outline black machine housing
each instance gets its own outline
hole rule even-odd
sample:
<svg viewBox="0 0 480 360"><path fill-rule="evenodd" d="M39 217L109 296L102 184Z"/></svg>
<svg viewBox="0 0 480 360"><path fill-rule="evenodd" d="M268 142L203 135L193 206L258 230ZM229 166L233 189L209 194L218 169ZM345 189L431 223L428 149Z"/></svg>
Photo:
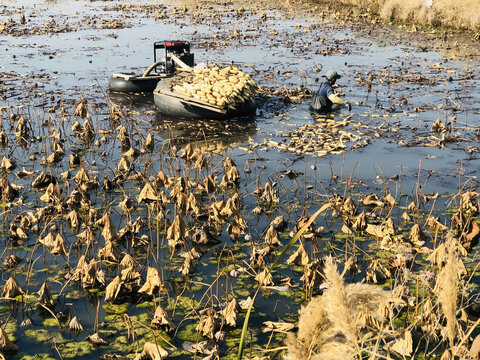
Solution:
<svg viewBox="0 0 480 360"><path fill-rule="evenodd" d="M159 41L154 43L154 63L157 63L157 50L164 49L164 68L163 70L166 74L174 71L176 66L175 62L170 58L169 53L173 54L177 57L187 65L193 67L194 65L194 54L190 52L190 43L185 41Z"/></svg>

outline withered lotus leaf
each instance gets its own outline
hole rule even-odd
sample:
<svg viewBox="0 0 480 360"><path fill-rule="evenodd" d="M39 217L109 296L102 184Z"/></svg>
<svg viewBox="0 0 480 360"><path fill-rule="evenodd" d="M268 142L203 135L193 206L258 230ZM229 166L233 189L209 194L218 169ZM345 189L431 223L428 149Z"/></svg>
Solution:
<svg viewBox="0 0 480 360"><path fill-rule="evenodd" d="M186 203L186 210L187 212L191 212L195 217L202 215L205 211L203 202L197 200L197 199L193 193L189 193Z"/></svg>
<svg viewBox="0 0 480 360"><path fill-rule="evenodd" d="M349 216L353 216L356 214L357 210L357 206L350 196L343 202L343 204L341 210L344 213Z"/></svg>
<svg viewBox="0 0 480 360"><path fill-rule="evenodd" d="M120 264L123 268L132 267L137 265L137 263L133 257L129 254L125 254L120 263Z"/></svg>
<svg viewBox="0 0 480 360"><path fill-rule="evenodd" d="M267 181L263 190L261 193L260 199L264 202L268 204L274 205L275 204L279 204L280 200L278 194L276 190L269 181Z"/></svg>
<svg viewBox="0 0 480 360"><path fill-rule="evenodd" d="M262 207L258 206L256 207L252 210L252 212L253 214L258 215L262 214L264 211Z"/></svg>
<svg viewBox="0 0 480 360"><path fill-rule="evenodd" d="M403 357L407 357L407 358L411 356L413 349L413 342L412 335L410 331L406 330L404 333L403 337L394 341L393 342L389 347L391 350L399 354Z"/></svg>
<svg viewBox="0 0 480 360"><path fill-rule="evenodd" d="M150 133L148 133L147 136L145 143L145 149L150 152L152 152L154 148L154 136Z"/></svg>
<svg viewBox="0 0 480 360"><path fill-rule="evenodd" d="M197 326L197 331L201 331L203 336L212 339L214 338L215 330L217 326L216 319L215 321L216 313L213 309L207 309L207 311L201 317L198 325Z"/></svg>
<svg viewBox="0 0 480 360"><path fill-rule="evenodd" d="M83 331L83 327L80 322L77 316L75 316L70 320L69 325L69 330L74 333L78 333Z"/></svg>
<svg viewBox="0 0 480 360"><path fill-rule="evenodd" d="M3 265L9 268L13 268L17 266L20 262L22 259L16 255L15 254L11 254L4 260Z"/></svg>
<svg viewBox="0 0 480 360"><path fill-rule="evenodd" d="M88 117L87 119L84 123L82 131L82 140L87 144L91 144L93 140L95 137L95 133L93 125L90 119Z"/></svg>
<svg viewBox="0 0 480 360"><path fill-rule="evenodd" d="M203 182L204 188L207 193L211 193L215 191L216 178L215 177L213 173L212 173L205 178Z"/></svg>
<svg viewBox="0 0 480 360"><path fill-rule="evenodd" d="M208 228L208 223L207 225L199 229L195 230L195 231L192 237L192 241L198 244L214 244L219 243L219 240L213 236L210 232Z"/></svg>
<svg viewBox="0 0 480 360"><path fill-rule="evenodd" d="M18 283L15 278L11 277L7 280L7 281L3 288L2 297L9 299L12 299L19 295L23 295L25 294Z"/></svg>
<svg viewBox="0 0 480 360"><path fill-rule="evenodd" d="M384 203L388 205L391 209L392 208L397 205L396 201L395 200L391 194L390 191L387 191L387 193L384 199Z"/></svg>
<svg viewBox="0 0 480 360"><path fill-rule="evenodd" d="M221 312L221 313L225 320L225 323L235 328L237 319L239 308L238 302L237 302L236 298L233 298Z"/></svg>
<svg viewBox="0 0 480 360"><path fill-rule="evenodd" d="M40 200L46 203L55 203L59 201L58 192L59 192L58 185L51 183L50 183L46 189L44 194L40 197Z"/></svg>
<svg viewBox="0 0 480 360"><path fill-rule="evenodd" d="M226 157L226 159L224 161L224 166L225 172L228 172L232 167L236 167L236 165L234 161L230 157Z"/></svg>
<svg viewBox="0 0 480 360"><path fill-rule="evenodd" d="M107 341L106 341L100 337L98 333L94 333L86 338L86 340L90 342L95 345L106 345L108 344Z"/></svg>
<svg viewBox="0 0 480 360"><path fill-rule="evenodd" d="M153 267L148 267L147 271L147 275L145 284L139 289L139 292L144 293L149 295L153 295L153 293L157 291L162 287L162 283L157 269Z"/></svg>
<svg viewBox="0 0 480 360"><path fill-rule="evenodd" d="M173 323L170 321L164 309L159 305L156 308L154 316L151 322L153 326L154 325L158 327L165 327L168 331L173 329L174 327Z"/></svg>
<svg viewBox="0 0 480 360"><path fill-rule="evenodd" d="M93 286L95 284L97 277L98 267L98 263L93 258L89 263L89 264L85 266L85 271L83 275L82 282L82 286L85 287Z"/></svg>
<svg viewBox="0 0 480 360"><path fill-rule="evenodd" d="M168 356L168 352L159 345L155 343L147 342L144 345L143 351L137 355L134 359L135 360L151 359L152 360L162 360Z"/></svg>
<svg viewBox="0 0 480 360"><path fill-rule="evenodd" d="M53 246L51 250L49 251L54 255L68 255L68 253L65 247L65 245L63 237L59 234L57 234L55 238Z"/></svg>
<svg viewBox="0 0 480 360"><path fill-rule="evenodd" d="M0 327L0 351L9 352L13 352L18 351L18 346L15 344L9 339L7 334L3 328L4 327Z"/></svg>
<svg viewBox="0 0 480 360"><path fill-rule="evenodd" d="M52 184L57 184L57 180L56 180L55 176L46 173L42 171L37 178L33 181L31 186L34 188L44 188L48 186L49 184L54 183Z"/></svg>
<svg viewBox="0 0 480 360"><path fill-rule="evenodd" d="M411 229L409 233L408 237L411 243L416 246L421 246L424 244L427 237L420 227L419 224L414 224Z"/></svg>
<svg viewBox="0 0 480 360"><path fill-rule="evenodd" d="M18 121L17 125L15 129L15 136L18 138L27 138L28 136L28 129L26 125L26 122L23 116L21 116Z"/></svg>
<svg viewBox="0 0 480 360"><path fill-rule="evenodd" d="M186 257L185 255L185 259L181 266L180 265L179 271L183 276L187 276L193 269L193 258L188 252Z"/></svg>
<svg viewBox="0 0 480 360"><path fill-rule="evenodd" d="M407 222L411 222L412 220L412 219L408 213L408 212L405 211L402 215L401 218L402 221Z"/></svg>
<svg viewBox="0 0 480 360"><path fill-rule="evenodd" d="M54 307L55 303L52 297L50 287L48 283L46 282L45 281L38 292L39 298L37 299L37 303L50 308Z"/></svg>
<svg viewBox="0 0 480 360"><path fill-rule="evenodd" d="M316 287L325 279L322 275L322 262L318 260L316 260L304 266L304 272L300 280L303 281L305 286L308 287Z"/></svg>
<svg viewBox="0 0 480 360"><path fill-rule="evenodd" d="M221 180L220 186L228 186L229 184L236 183L240 178L240 174L238 170L235 166L232 166L224 175L222 181Z"/></svg>
<svg viewBox="0 0 480 360"><path fill-rule="evenodd" d="M103 226L102 235L104 238L106 242L112 241L118 238L116 231L110 217L110 210L109 210L105 212L105 213L102 217L102 218L97 221L96 224L100 226Z"/></svg>
<svg viewBox="0 0 480 360"><path fill-rule="evenodd" d="M88 107L85 100L82 99L78 105L76 107L74 111L74 115L83 118L87 118L85 117L89 116L88 111Z"/></svg>
<svg viewBox="0 0 480 360"><path fill-rule="evenodd" d="M377 260L373 259L368 267L366 271L365 278L367 283L372 283L376 284L378 283L382 283L387 279L391 277L391 272Z"/></svg>
<svg viewBox="0 0 480 360"><path fill-rule="evenodd" d="M199 154L196 158L195 163L194 165L195 169L202 170L207 168L208 166L208 162L206 158L201 154Z"/></svg>
<svg viewBox="0 0 480 360"><path fill-rule="evenodd" d="M46 163L49 164L54 164L59 162L63 159L64 153L58 152L53 152L53 153L49 155L46 159Z"/></svg>
<svg viewBox="0 0 480 360"><path fill-rule="evenodd" d="M278 233L277 232L273 226L269 226L265 236L265 241L268 245L277 246L281 246L282 244L278 237Z"/></svg>
<svg viewBox="0 0 480 360"><path fill-rule="evenodd" d="M134 266L131 266L126 268L121 271L121 280L127 282L133 281L141 278L141 274L140 273L136 271Z"/></svg>
<svg viewBox="0 0 480 360"><path fill-rule="evenodd" d="M263 323L264 327L262 328L262 332L271 332L269 331L278 332L285 332L292 331L295 327L296 326L292 323L282 322L284 321L276 322L270 321L266 321L264 322Z"/></svg>
<svg viewBox="0 0 480 360"><path fill-rule="evenodd" d="M210 218L216 222L220 223L224 221L222 213L224 210L226 206L226 202L223 200L219 200L221 201L214 202L210 204L209 209L209 214Z"/></svg>
<svg viewBox="0 0 480 360"><path fill-rule="evenodd" d="M185 159L189 161L192 160L192 156L194 153L194 151L190 143L184 147L184 148L181 154L180 153L180 157Z"/></svg>
<svg viewBox="0 0 480 360"><path fill-rule="evenodd" d="M78 212L74 209L66 215L66 219L68 220L70 227L70 228L73 233L77 233L79 228L79 223Z"/></svg>
<svg viewBox="0 0 480 360"><path fill-rule="evenodd" d="M294 264L304 266L308 264L310 260L308 255L302 243L297 250L288 258L287 263L287 264L291 264L294 263Z"/></svg>
<svg viewBox="0 0 480 360"><path fill-rule="evenodd" d="M243 218L239 217L235 217L228 225L227 227L227 231L232 241L237 241L240 235L244 233L248 226L246 222Z"/></svg>
<svg viewBox="0 0 480 360"><path fill-rule="evenodd" d="M125 214L129 214L135 210L134 203L133 205L133 201L130 197L126 196L125 196L123 200L119 203L120 208L122 209Z"/></svg>
<svg viewBox="0 0 480 360"><path fill-rule="evenodd" d="M18 187L16 187L9 183L8 178L3 176L0 180L0 189L2 194L2 198L8 201L12 201L19 195L18 191Z"/></svg>
<svg viewBox="0 0 480 360"><path fill-rule="evenodd" d="M139 194L137 198L137 202L139 203L147 201L156 201L160 200L156 193L151 184L147 182L142 189Z"/></svg>
<svg viewBox="0 0 480 360"><path fill-rule="evenodd" d="M81 164L81 159L80 155L76 153L71 153L69 157L69 163L70 167L75 167Z"/></svg>
<svg viewBox="0 0 480 360"><path fill-rule="evenodd" d="M55 245L55 240L53 235L50 231L44 238L39 238L39 240L38 241L48 249L50 249L54 247Z"/></svg>
<svg viewBox="0 0 480 360"><path fill-rule="evenodd" d="M90 247L93 243L95 239L95 235L93 231L90 227L86 227L84 231L78 234L77 233L77 238L87 245L87 247Z"/></svg>
<svg viewBox="0 0 480 360"><path fill-rule="evenodd" d="M167 235L168 243L170 247L176 247L177 245L181 245L184 241L186 230L185 225L181 216L180 215L176 215L173 222L169 228L167 230Z"/></svg>
<svg viewBox="0 0 480 360"><path fill-rule="evenodd" d="M283 216L281 215L280 215L276 217L270 222L270 225L274 227L276 231L280 230L286 226L286 223Z"/></svg>
<svg viewBox="0 0 480 360"><path fill-rule="evenodd" d="M72 124L71 128L72 132L77 135L78 135L79 132L82 131L82 125L77 121L76 121Z"/></svg>
<svg viewBox="0 0 480 360"><path fill-rule="evenodd" d="M118 262L121 255L120 250L118 250L118 249L113 242L109 240L105 242L105 246L104 247L99 249L98 252L98 258L102 260L106 260L114 262Z"/></svg>
<svg viewBox="0 0 480 360"><path fill-rule="evenodd" d="M128 158L122 157L119 162L117 166L117 170L122 173L127 173L130 169L130 162L126 159Z"/></svg>
<svg viewBox="0 0 480 360"><path fill-rule="evenodd" d="M367 226L367 222L365 212L363 212L357 216L352 224L352 228L357 231L363 231L365 230Z"/></svg>
<svg viewBox="0 0 480 360"><path fill-rule="evenodd" d="M373 193L366 195L362 200L360 200L364 206L371 207L383 207L384 205L383 201L381 201L377 195Z"/></svg>
<svg viewBox="0 0 480 360"><path fill-rule="evenodd" d="M162 171L159 171L153 182L153 185L157 188L163 187L167 188L167 189L171 187L172 183L172 182L168 176Z"/></svg>
<svg viewBox="0 0 480 360"><path fill-rule="evenodd" d="M105 299L106 302L114 302L119 294L121 289L122 283L121 277L117 275L107 286L106 288Z"/></svg>
<svg viewBox="0 0 480 360"><path fill-rule="evenodd" d="M0 168L6 171L10 171L14 170L16 166L15 162L9 159L4 156L1 161L0 166Z"/></svg>
<svg viewBox="0 0 480 360"><path fill-rule="evenodd" d="M274 285L273 278L272 274L267 270L269 269L264 269L264 270L260 272L255 276L255 280L258 282L261 287L264 286L269 286Z"/></svg>
<svg viewBox="0 0 480 360"><path fill-rule="evenodd" d="M128 157L132 159L133 159L137 158L140 154L140 150L136 149L137 148L130 147L127 151L122 153L123 156Z"/></svg>

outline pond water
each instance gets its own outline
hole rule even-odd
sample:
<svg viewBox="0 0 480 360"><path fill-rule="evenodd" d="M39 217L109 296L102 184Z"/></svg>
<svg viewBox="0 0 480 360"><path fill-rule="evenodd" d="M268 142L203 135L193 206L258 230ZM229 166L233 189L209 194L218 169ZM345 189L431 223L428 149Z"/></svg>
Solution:
<svg viewBox="0 0 480 360"><path fill-rule="evenodd" d="M0 98L1 126L9 140L1 155L15 162L18 168L1 176L19 187L17 198L3 201L2 224L3 260L13 253L22 259L18 266L1 268L3 283L14 276L25 294L0 304L1 323L18 348L11 358L65 358L90 359L114 353L132 358L146 340L167 339L171 359L190 359L191 353L182 349L184 342L204 339L195 329L205 309L213 308L219 313L227 299L252 297L257 285L251 274L261 271L261 266L252 265L250 239L261 244L271 221L281 214L288 225L278 233L282 244L287 243L298 219L317 210L333 194L359 197L364 193L381 193L388 188L399 205L391 215L398 221L410 201L439 194L431 213L445 222L449 197L462 189L476 188L479 165L480 95L478 49L451 34L413 32L410 28L343 21L349 11L327 12L309 3L242 2L110 1L4 1L0 18ZM189 40L197 63L233 64L251 76L261 88L256 116L252 119L236 119L228 122L169 119L158 113L151 96L110 93L106 79L114 72L141 72L153 62L153 42L168 39ZM208 205L240 194L242 215L247 225L237 240L231 240L225 226L216 224L219 244L199 246L201 256L186 277L177 272L184 260L178 253L193 246L189 239L177 252L167 246L166 230L178 211L173 203L163 204L165 221L155 219L158 210L136 202L140 190L162 170L175 181L181 176L198 184L213 172L221 182L226 157L233 159L241 174L237 186L199 197ZM345 151L318 156L297 151L281 151L281 144L289 144L293 130L306 126L322 129L328 134L338 134L309 112L309 92L316 89L329 68L342 74L337 90L355 102L350 111L344 108L332 115L336 122L348 121L340 130L359 136L357 141L345 141ZM256 302L247 340L255 350L283 345L284 335L259 331L264 321L296 322L298 309L307 294L302 289L302 270L283 265L275 275L275 286L286 276L299 286L264 290ZM72 279L82 254L93 260L108 241L102 233L105 224L97 221L106 213L117 233L140 218L144 224L126 240L114 238L122 257L99 261L98 266L107 282L83 287ZM316 222L325 228L317 242L306 242L311 255L338 254L345 244L340 236L341 220L326 216ZM154 135L155 149L134 159L128 177L119 181L117 167L122 157L118 129L123 124L134 148L143 148L148 133ZM119 261L127 253L134 256L141 279L135 282L124 281L124 294L111 304L105 302L105 287L122 271ZM237 350L244 310L239 316L236 327L228 327L218 317L217 331L226 331L225 340L220 340L221 358L233 357ZM156 267L166 287L153 297L136 293L145 280L148 266ZM61 182L51 202L39 199L47 190L35 188L32 183L42 171L55 176ZM68 162L71 154L79 154L80 165L100 186L72 195L72 190L82 187L73 179L80 167ZM178 157L189 142L204 151L209 167L199 170ZM169 333L148 328L157 304L161 304L173 321L175 330ZM280 194L279 206L263 205L253 192L269 180ZM84 139L71 128L77 120L83 130L87 121L74 111L82 100L86 101L94 133ZM54 255L40 243L49 233L63 236L69 255ZM43 281L48 281L56 305L48 309L35 304ZM27 121L28 135L26 142L16 141L15 132L20 115ZM61 161L46 164L41 161L52 153L56 142L66 151ZM31 219L24 238L12 235L12 226L25 218ZM65 216L77 208L81 226L77 233L70 228ZM68 321L77 315L85 329L77 335L68 331ZM84 338L97 332L109 345L93 345ZM92 229L93 244L79 239L78 233ZM111 193L101 188L106 179L119 182ZM370 240L358 244L359 249L375 254ZM120 204L126 198L132 198L134 209L126 211ZM199 219L185 218L191 236ZM442 133L431 130L437 118L446 128ZM248 275L234 275L229 271L245 267ZM266 212L254 216L251 211L260 204ZM27 317L33 324L28 328L20 325ZM288 170L302 174L290 180ZM274 260L273 253L265 256L267 264ZM358 265L366 268L367 260L359 259ZM425 201L425 210L428 214L432 202ZM52 136L54 130L60 130L59 140ZM467 46L472 56L461 55ZM22 167L33 174L18 174ZM351 281L361 281L362 271ZM69 170L71 178L61 176ZM475 255L466 264L475 263Z"/></svg>

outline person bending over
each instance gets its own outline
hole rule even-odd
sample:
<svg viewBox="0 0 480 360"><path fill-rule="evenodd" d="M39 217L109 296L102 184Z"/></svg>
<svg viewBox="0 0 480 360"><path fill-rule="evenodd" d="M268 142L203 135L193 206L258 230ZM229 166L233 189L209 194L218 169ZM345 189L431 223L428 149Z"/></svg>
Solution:
<svg viewBox="0 0 480 360"><path fill-rule="evenodd" d="M335 93L332 86L335 84L337 79L342 77L334 70L330 70L325 74L326 81L321 84L318 90L313 97L311 108L314 111L320 113L326 113L331 112L334 104L339 106L348 104L342 99L337 95Z"/></svg>

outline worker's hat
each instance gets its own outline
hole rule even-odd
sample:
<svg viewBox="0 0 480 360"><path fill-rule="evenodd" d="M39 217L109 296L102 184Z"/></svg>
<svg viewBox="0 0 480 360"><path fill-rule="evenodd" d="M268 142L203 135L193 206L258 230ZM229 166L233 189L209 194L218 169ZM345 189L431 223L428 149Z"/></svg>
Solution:
<svg viewBox="0 0 480 360"><path fill-rule="evenodd" d="M327 72L325 76L327 80L329 80L340 79L341 77L335 70L331 70Z"/></svg>

